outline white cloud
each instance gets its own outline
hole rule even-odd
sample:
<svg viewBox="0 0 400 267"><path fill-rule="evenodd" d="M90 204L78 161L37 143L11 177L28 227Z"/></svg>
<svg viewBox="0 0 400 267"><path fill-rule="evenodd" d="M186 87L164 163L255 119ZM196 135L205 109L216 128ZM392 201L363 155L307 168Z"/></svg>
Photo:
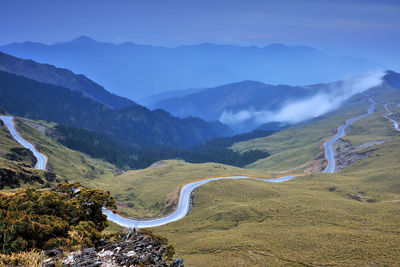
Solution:
<svg viewBox="0 0 400 267"><path fill-rule="evenodd" d="M310 119L319 116L336 109L345 101L354 95L365 91L382 83L382 77L386 74L382 71L378 71L367 75L356 77L343 81L331 84L329 88L309 98L288 103L276 111L271 111L265 110L257 111L253 109L244 110L234 113L224 111L220 118L220 121L229 125L242 123L251 120L260 125L269 122L281 122L296 123Z"/></svg>

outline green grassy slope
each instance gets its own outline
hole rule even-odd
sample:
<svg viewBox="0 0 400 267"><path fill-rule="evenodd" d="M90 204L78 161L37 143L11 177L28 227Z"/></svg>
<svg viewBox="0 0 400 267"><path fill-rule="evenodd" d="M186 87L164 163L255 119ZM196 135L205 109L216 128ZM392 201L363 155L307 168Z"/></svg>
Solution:
<svg viewBox="0 0 400 267"><path fill-rule="evenodd" d="M114 169L113 165L104 162L99 160L93 159L82 153L71 150L60 144L54 141L38 130L27 124L33 123L37 126L52 127L53 124L40 121L35 121L18 118L16 120L16 127L21 136L33 143L37 149L48 157L48 163L47 168L48 170L56 173L61 180L78 181L87 184L90 180L102 175L112 175ZM5 126L2 126L0 130L0 157L4 157L5 154L9 152L12 147L21 147L9 134ZM0 162L1 166L12 166L18 163L4 159Z"/></svg>
<svg viewBox="0 0 400 267"><path fill-rule="evenodd" d="M31 160L22 157L22 161L12 161L6 158L6 155L11 152L11 148L22 148L12 137L5 126L1 122L0 125L0 168L4 174L9 170L13 173L17 173L16 174L19 178L21 174L28 176L35 176L39 177L44 181L46 180L43 171L37 170L30 167L32 164ZM32 181L25 183L20 180L20 187L35 186L42 186L42 184ZM6 181L0 180L0 186L3 185L5 190L11 188L6 184L16 185L15 181L11 180ZM11 176L8 173L7 176Z"/></svg>
<svg viewBox="0 0 400 267"><path fill-rule="evenodd" d="M22 147L14 140L5 126L0 121L0 157L4 157L6 154L10 152L11 148L16 147Z"/></svg>
<svg viewBox="0 0 400 267"><path fill-rule="evenodd" d="M349 118L357 116L366 112L369 102L364 98L362 101L351 104L344 108L326 115L321 119L312 123L307 124L294 127L263 138L259 138L234 144L232 148L237 151L244 152L253 149L258 149L266 151L272 155L267 158L259 160L247 166L248 168L261 170L278 171L282 171L293 168L300 172L305 168L302 165L317 157L322 151L325 140L334 134L338 126L342 124Z"/></svg>
<svg viewBox="0 0 400 267"><path fill-rule="evenodd" d="M252 180L212 182L197 189L194 199L194 207L187 218L153 230L168 237L175 246L179 256L183 256L188 266L208 266L218 262L227 265L237 265L241 263L248 265L289 266L333 265L348 266L384 265L395 266L400 258L400 230L399 226L400 214L400 166L398 162L400 155L400 139L382 144L376 152L336 174L312 174L281 184L275 184ZM353 200L349 195L360 196L362 201Z"/></svg>
<svg viewBox="0 0 400 267"><path fill-rule="evenodd" d="M344 123L348 119L366 113L369 103L368 98L371 97L377 101L377 111L373 115L366 118L355 123L350 132L349 136L344 138L357 145L368 141L392 138L395 134L391 124L388 124L386 119L382 117L386 113L383 106L385 103L400 102L400 91L385 85L382 88L369 90L365 95L357 95L352 98L340 109L325 115L318 120L314 122L294 127L263 138L259 138L237 143L232 146L232 149L240 152L244 152L253 149L258 149L266 151L272 155L267 158L259 160L245 167L247 168L260 170L277 171L282 171L290 169L293 171L302 171L310 166L310 161L320 156L323 149L323 143L331 136L335 133L338 126Z"/></svg>
<svg viewBox="0 0 400 267"><path fill-rule="evenodd" d="M387 119L383 116L388 113L384 108L384 104L378 104L376 112L354 124L343 139L351 142L355 146L357 146L370 141L395 139L400 137L399 133L395 130L392 123Z"/></svg>
<svg viewBox="0 0 400 267"><path fill-rule="evenodd" d="M167 237L175 246L178 256L184 257L186 266L235 265L306 266L323 265L358 266L373 265L384 265L395 266L400 259L400 229L399 225L400 217L400 134L393 130L391 122L384 118L383 104L400 100L398 94L393 97L382 94L377 98L378 104L376 113L355 123L348 132L347 140L356 145L373 140L391 140L376 146L376 150L367 157L334 174L313 173L285 183L276 184L252 180L218 181L209 183L197 189L194 198L194 207L189 215L182 220L154 229L156 233ZM322 152L321 144L347 119L365 113L369 103L366 97L356 99L344 108L327 115L311 124L296 127L265 137L235 144L234 149L244 152L253 148L264 149L273 155L268 158L257 162L242 169L220 164L190 164L180 161L165 161L165 165L141 170L129 171L116 177L113 172L113 166L90 158L80 153L67 149L21 121L17 122L17 128L24 137L34 143L39 150L49 156L50 167L64 178L83 181L90 186L109 190L119 203L119 210L131 216L152 217L171 211L180 185L189 181L210 176L244 174L267 177L276 176L277 172L291 168L304 169L301 165L311 160ZM15 144L1 136L0 153L5 153ZM114 225L109 231L120 229ZM45 122L39 122L48 127ZM170 204L165 210L165 204Z"/></svg>
<svg viewBox="0 0 400 267"><path fill-rule="evenodd" d="M285 265L289 266L326 265L358 266L363 265L393 265L400 260L399 244L400 240L400 230L398 222L400 218L400 166L398 162L400 155L400 138L390 122L384 118L383 105L389 98L378 96L377 112L370 116L357 122L349 129L347 139L354 145L376 140L392 140L376 146L377 150L362 160L352 164L337 174L311 174L286 183L274 184L250 180L213 182L197 189L194 198L194 207L189 216L179 221L154 229L158 233L167 237L175 244L178 255L184 257L188 266L208 266L214 264L237 265L241 263L249 265ZM365 98L328 115L323 119L308 125L300 126L266 137L235 144L234 148L240 151L246 151L254 148L267 150L273 155L267 159L248 166L249 169L263 171L278 171L298 166L307 162L322 152L321 146L326 138L333 134L337 127L347 119L366 112L369 103ZM398 94L390 100L398 102Z"/></svg>
<svg viewBox="0 0 400 267"><path fill-rule="evenodd" d="M246 169L215 163L208 163L192 164L177 160L165 160L161 166L137 170L128 171L117 177L110 175L104 175L90 182L91 186L109 190L119 204L118 211L134 217L152 217L160 215L162 212L167 213L174 209L174 205L164 210L164 203L167 197L172 202L177 199L177 194L181 185L187 182L205 177L226 175L241 174L253 175L263 177L268 174Z"/></svg>

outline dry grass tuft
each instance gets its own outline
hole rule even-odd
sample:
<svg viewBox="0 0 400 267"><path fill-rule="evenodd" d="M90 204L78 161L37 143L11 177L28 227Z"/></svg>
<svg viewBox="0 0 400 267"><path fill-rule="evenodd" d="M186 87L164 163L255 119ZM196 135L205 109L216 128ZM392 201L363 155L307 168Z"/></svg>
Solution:
<svg viewBox="0 0 400 267"><path fill-rule="evenodd" d="M37 267L41 267L43 263L46 258L44 255L44 252L32 251L23 251L16 253L12 253L11 255L7 255L1 254L0 257L0 265L3 266L3 265L8 266L22 266Z"/></svg>

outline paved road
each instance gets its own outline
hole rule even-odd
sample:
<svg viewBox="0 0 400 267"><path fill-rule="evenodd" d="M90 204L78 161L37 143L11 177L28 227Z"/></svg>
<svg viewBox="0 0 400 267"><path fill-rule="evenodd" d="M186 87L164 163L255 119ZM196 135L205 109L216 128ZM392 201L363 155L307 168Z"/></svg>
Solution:
<svg viewBox="0 0 400 267"><path fill-rule="evenodd" d="M15 128L12 116L0 116L0 118L4 123L10 132L13 137L19 144L28 149L33 153L37 160L37 164L36 162L35 167L36 169L45 170L46 168L47 160L48 160L46 156L43 154L37 151L35 147L32 144L21 137Z"/></svg>
<svg viewBox="0 0 400 267"><path fill-rule="evenodd" d="M361 115L357 117L347 120L345 124L338 127L337 134L332 138L325 143L324 144L325 152L325 156L328 162L327 166L323 172L326 173L333 173L335 170L336 164L334 155L333 144L339 139L345 136L345 130L351 125L355 122L373 113L375 109L375 105L376 103L371 99L370 98L371 104L366 114Z"/></svg>
<svg viewBox="0 0 400 267"><path fill-rule="evenodd" d="M389 104L385 104L385 109L389 112L385 115L384 116L384 117L392 121L395 129L398 131L400 131L399 124L398 122L388 117L391 116L393 113L388 107Z"/></svg>
<svg viewBox="0 0 400 267"><path fill-rule="evenodd" d="M166 224L175 221L179 220L183 218L189 213L190 209L190 199L192 191L196 188L200 186L209 182L218 180L227 179L254 179L261 180L269 182L281 182L290 180L296 177L302 175L288 175L275 179L263 179L245 176L238 176L220 177L201 180L190 183L183 186L181 190L177 209L171 214L167 216L160 218L148 220L143 220L131 218L126 218L117 214L115 214L111 211L106 209L103 210L103 213L106 214L109 220L126 227L132 227L143 228L154 227Z"/></svg>
<svg viewBox="0 0 400 267"><path fill-rule="evenodd" d="M146 228L160 226L184 218L190 212L190 199L192 191L196 188L206 183L213 181L225 179L256 179L268 182L284 182L303 175L299 174L294 175L289 175L274 179L263 179L246 176L238 176L220 177L200 180L189 183L183 186L181 190L177 209L172 214L159 218L147 220L143 220L132 218L127 218L114 213L104 208L103 213L107 215L108 219L122 226L128 227ZM345 135L345 130L356 121L361 119L373 113L375 109L375 102L370 98L371 104L366 114L347 120L346 123L338 128L338 133L331 139L327 141L324 145L326 153L325 154L328 161L328 165L324 171L324 173L332 173L335 169L335 160L333 150L333 143Z"/></svg>
<svg viewBox="0 0 400 267"><path fill-rule="evenodd" d="M292 174L273 179L265 179L246 176L235 176L208 178L194 181L183 186L179 196L178 207L172 214L159 218L147 220L143 220L131 218L127 218L114 213L108 209L103 209L103 212L109 220L126 227L146 228L160 226L183 218L190 212L190 200L192 191L196 188L202 185L212 181L227 179L253 179L262 180L268 182L284 182L303 175L299 174ZM331 139L324 144L326 157L328 161L328 165L324 171L326 173L334 172L335 168L335 160L332 146L335 141L344 136L346 128L358 120L372 114L375 108L375 102L371 100L371 105L369 108L367 113L351 119L347 120L345 125L341 125L338 129L338 133ZM45 169L47 161L47 157L37 151L32 144L22 138L15 129L12 116L0 116L0 118L5 124L10 131L13 137L23 146L31 150L39 161L34 168L41 169Z"/></svg>

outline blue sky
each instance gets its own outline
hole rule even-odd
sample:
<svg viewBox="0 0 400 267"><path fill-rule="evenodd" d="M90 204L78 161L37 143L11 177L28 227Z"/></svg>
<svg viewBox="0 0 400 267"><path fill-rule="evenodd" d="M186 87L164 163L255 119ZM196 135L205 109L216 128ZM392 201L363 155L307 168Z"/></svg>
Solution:
<svg viewBox="0 0 400 267"><path fill-rule="evenodd" d="M69 40L81 35L87 35L97 40L118 43L129 41L154 45L173 46L206 42L264 46L271 43L283 43L289 45L307 45L319 48L331 54L357 56L364 57L372 61L381 63L385 67L400 71L400 53L398 48L400 41L400 1L372 0L282 0L278 1L258 0L207 0L197 1L187 0L181 1L169 0L0 0L0 44L27 41L50 43Z"/></svg>

